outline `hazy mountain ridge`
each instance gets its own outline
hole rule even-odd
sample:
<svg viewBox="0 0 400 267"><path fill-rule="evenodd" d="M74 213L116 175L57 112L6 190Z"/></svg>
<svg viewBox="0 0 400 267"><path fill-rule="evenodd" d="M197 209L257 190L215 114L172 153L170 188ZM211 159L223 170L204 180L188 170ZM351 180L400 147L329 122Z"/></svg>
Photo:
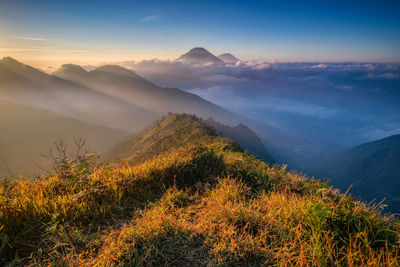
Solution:
<svg viewBox="0 0 400 267"><path fill-rule="evenodd" d="M103 93L124 101L128 103L159 114L166 114L169 112L179 112L194 113L199 116L203 117L207 117L211 116L227 123L232 123L239 120L236 115L195 95L176 88L163 88L153 84L130 70L114 65L106 65L89 72L79 72L79 75L65 67L54 72L54 75L67 79L99 91Z"/></svg>
<svg viewBox="0 0 400 267"><path fill-rule="evenodd" d="M6 99L14 102L47 109L61 115L70 117L92 123L100 124L115 128L120 128L128 130L138 130L144 127L150 121L155 119L158 115L153 112L129 105L118 99L109 96L69 80L47 74L36 69L18 62L10 58L5 58L0 61L0 98ZM130 125L128 129L122 126Z"/></svg>
<svg viewBox="0 0 400 267"><path fill-rule="evenodd" d="M67 64L55 71L53 76L18 62L11 58L5 58L0 61L0 97L15 102L48 109L59 114L75 118L89 122L132 131L138 131L158 117L169 112L180 112L195 113L199 116L206 117L212 116L225 123L237 123L241 120L234 114L195 95L176 88L163 88L153 84L142 77L127 69L112 65L101 66L89 73L78 65Z"/></svg>
<svg viewBox="0 0 400 267"><path fill-rule="evenodd" d="M54 172L50 167L51 161L41 155L47 155L47 149L55 142L62 138L72 149L73 143L73 138L85 138L88 147L91 151L102 152L106 151L127 134L126 132L97 125L90 124L82 121L58 115L50 111L21 104L17 104L4 100L0 100L0 123L1 127L0 136L0 178L15 178L19 175L23 175L24 179L28 178L34 174L43 174L44 170Z"/></svg>

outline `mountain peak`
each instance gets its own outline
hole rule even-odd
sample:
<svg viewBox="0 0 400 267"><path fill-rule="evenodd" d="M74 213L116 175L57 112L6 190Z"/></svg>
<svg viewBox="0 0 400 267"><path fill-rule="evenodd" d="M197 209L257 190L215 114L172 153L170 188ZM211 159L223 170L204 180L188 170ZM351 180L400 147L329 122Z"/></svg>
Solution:
<svg viewBox="0 0 400 267"><path fill-rule="evenodd" d="M62 66L52 73L69 73L82 74L86 74L87 72L84 68L79 65L73 64L63 64Z"/></svg>
<svg viewBox="0 0 400 267"><path fill-rule="evenodd" d="M8 57L3 57L0 61L1 64L12 65L23 65L22 63L18 61L11 57L7 56Z"/></svg>
<svg viewBox="0 0 400 267"><path fill-rule="evenodd" d="M235 63L240 60L233 55L229 53L225 53L220 55L219 54L218 58L223 61L227 63Z"/></svg>
<svg viewBox="0 0 400 267"><path fill-rule="evenodd" d="M95 71L106 72L122 75L133 77L138 79L142 79L145 80L144 78L134 72L130 70L117 65L104 65L95 69Z"/></svg>
<svg viewBox="0 0 400 267"><path fill-rule="evenodd" d="M195 47L190 50L185 54L178 59L191 64L199 64L214 63L223 62L219 58L214 55L204 48L202 47Z"/></svg>
<svg viewBox="0 0 400 267"><path fill-rule="evenodd" d="M189 53L210 53L208 50L202 47L195 47L190 50L189 49Z"/></svg>

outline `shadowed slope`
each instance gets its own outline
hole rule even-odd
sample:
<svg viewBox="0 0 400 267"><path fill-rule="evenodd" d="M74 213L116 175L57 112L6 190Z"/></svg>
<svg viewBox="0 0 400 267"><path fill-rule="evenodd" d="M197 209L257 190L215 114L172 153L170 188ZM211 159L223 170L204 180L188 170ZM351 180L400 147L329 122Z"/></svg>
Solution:
<svg viewBox="0 0 400 267"><path fill-rule="evenodd" d="M332 182L340 188L345 189L352 185L350 192L366 201L370 201L374 200L378 202L386 198L384 203L388 205L387 210L400 214L400 135L394 135L389 137L365 144L359 146L345 151L326 160L324 164L325 169L324 175L332 178Z"/></svg>

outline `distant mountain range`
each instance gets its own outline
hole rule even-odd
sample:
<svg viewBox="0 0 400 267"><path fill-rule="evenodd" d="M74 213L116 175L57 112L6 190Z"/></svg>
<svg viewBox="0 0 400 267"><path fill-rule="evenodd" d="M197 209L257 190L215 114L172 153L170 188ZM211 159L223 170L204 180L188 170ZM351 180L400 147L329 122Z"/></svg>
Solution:
<svg viewBox="0 0 400 267"><path fill-rule="evenodd" d="M239 121L234 114L195 95L176 88L162 88L148 81L130 70L114 65L108 65L99 67L93 71L87 72L78 66L70 65L63 65L60 69L56 70L53 75L73 82L84 86L104 95L123 102L139 111L134 113L144 121L146 121L146 125L140 125L140 129L147 125L157 117L170 112L179 112L194 113L202 117L207 117L211 116L221 121L230 122ZM129 125L124 121L120 127ZM136 127L132 130L138 130Z"/></svg>
<svg viewBox="0 0 400 267"><path fill-rule="evenodd" d="M100 124L110 127L128 130L139 130L157 117L157 113L131 105L125 101L121 100L75 82L52 75L47 74L32 67L23 64L9 57L0 60L0 98L14 102L47 109L61 115L70 117L91 123ZM124 125L131 125L125 128ZM74 69L75 74L78 70Z"/></svg>
<svg viewBox="0 0 400 267"><path fill-rule="evenodd" d="M15 102L50 110L58 114L114 128L119 128L131 131L138 131L160 116L169 112L178 112L195 113L199 116L206 117L213 117L220 121L227 123L238 123L239 119L236 115L193 94L174 88L163 88L155 85L131 71L117 66L109 65L100 67L90 72L85 71L81 66L68 64L63 66L50 75L29 66L23 64L11 58L7 57L0 60L0 98Z"/></svg>
<svg viewBox="0 0 400 267"><path fill-rule="evenodd" d="M218 57L214 55L204 48L202 47L195 47L184 54L180 57L177 59L187 63L194 64L199 64L220 63L235 63L239 60L236 57L229 53L225 53L218 56Z"/></svg>

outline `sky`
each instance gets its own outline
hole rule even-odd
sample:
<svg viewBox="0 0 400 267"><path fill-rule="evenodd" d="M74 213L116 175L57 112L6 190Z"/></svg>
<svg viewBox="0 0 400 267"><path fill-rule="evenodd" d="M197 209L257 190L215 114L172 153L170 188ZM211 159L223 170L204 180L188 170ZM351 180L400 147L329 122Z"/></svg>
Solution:
<svg viewBox="0 0 400 267"><path fill-rule="evenodd" d="M348 1L250 1L189 1L119 1L7 0L0 0L0 57L11 56L25 63L36 66L59 65L64 63L93 64L123 60L164 59L175 59L192 47L203 46L215 54L229 52L244 60L250 59L283 62L301 61L314 62L400 62L400 1Z"/></svg>

